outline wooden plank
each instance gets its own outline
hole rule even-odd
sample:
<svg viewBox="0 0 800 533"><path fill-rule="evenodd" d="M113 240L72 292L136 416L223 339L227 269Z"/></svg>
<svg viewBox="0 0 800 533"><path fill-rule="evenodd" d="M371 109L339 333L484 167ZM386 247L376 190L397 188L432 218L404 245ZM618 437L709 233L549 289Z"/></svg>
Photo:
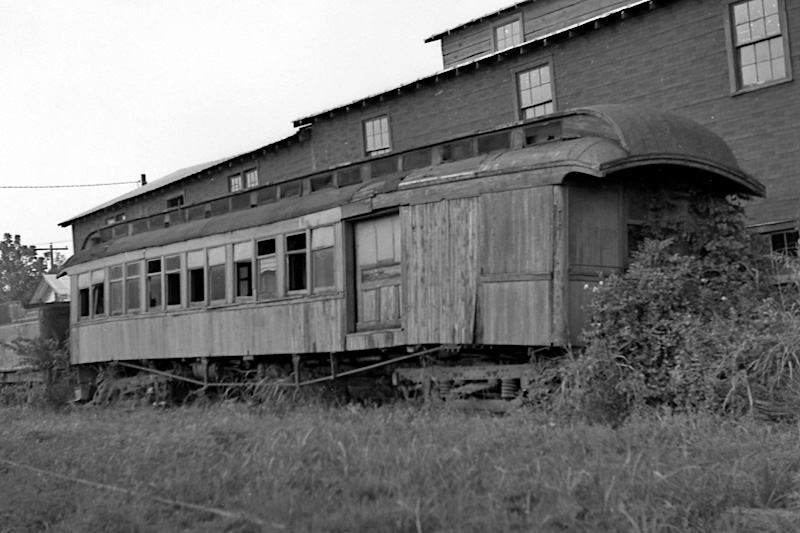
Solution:
<svg viewBox="0 0 800 533"><path fill-rule="evenodd" d="M553 345L566 346L570 340L569 334L570 328L569 318L570 314L568 305L569 297L569 263L567 238L569 234L567 211L567 201L568 189L561 185L553 187L553 266L552 337Z"/></svg>
<svg viewBox="0 0 800 533"><path fill-rule="evenodd" d="M474 197L414 206L403 206L404 287L407 295L407 307L406 326L410 343L472 343L474 339L477 277L477 241L478 201Z"/></svg>
<svg viewBox="0 0 800 533"><path fill-rule="evenodd" d="M550 333L551 317L551 299L552 281L529 281L527 282L501 282L481 284L481 307L482 337L479 342L485 344L546 346L551 344L552 338Z"/></svg>

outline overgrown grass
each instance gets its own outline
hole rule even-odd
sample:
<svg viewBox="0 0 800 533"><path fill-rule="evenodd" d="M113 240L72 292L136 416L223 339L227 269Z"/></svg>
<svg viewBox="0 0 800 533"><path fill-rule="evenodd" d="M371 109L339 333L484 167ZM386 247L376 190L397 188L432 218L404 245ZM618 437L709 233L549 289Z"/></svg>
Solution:
<svg viewBox="0 0 800 533"><path fill-rule="evenodd" d="M53 472L135 491L136 495L118 493L28 471L4 461L0 466L0 532L43 530L92 532L229 531L245 532L266 530L345 532L514 531L720 531L719 520L725 510L737 507L793 508L799 505L800 427L768 424L749 419L733 422L707 416L633 416L617 429L599 425L556 423L541 413L523 411L503 417L424 409L408 405L370 409L305 406L276 413L249 410L240 404L160 410L85 409L59 414L27 408L0 409L0 459ZM241 518L226 517L154 501L155 496L243 514Z"/></svg>

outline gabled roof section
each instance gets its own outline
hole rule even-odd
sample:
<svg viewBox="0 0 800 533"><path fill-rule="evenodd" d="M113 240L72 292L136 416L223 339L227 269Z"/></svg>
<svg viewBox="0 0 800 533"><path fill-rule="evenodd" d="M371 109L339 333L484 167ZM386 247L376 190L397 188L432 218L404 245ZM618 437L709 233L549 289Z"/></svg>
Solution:
<svg viewBox="0 0 800 533"><path fill-rule="evenodd" d="M536 0L524 0L526 1L519 2L506 8L501 9L473 19L458 26L441 32L430 37L425 40L426 43L433 42L439 40L443 37L461 29L481 23L485 21L504 16L510 13L510 12L518 10L521 6L532 3Z"/></svg>
<svg viewBox="0 0 800 533"><path fill-rule="evenodd" d="M55 274L44 274L38 284L30 301L30 305L38 305L59 302L66 302L70 300L70 279L67 277L58 278Z"/></svg>
<svg viewBox="0 0 800 533"><path fill-rule="evenodd" d="M498 58L524 52L526 48L545 45L554 39L569 37L573 31L590 31L601 26L603 21L618 17L625 18L627 13L636 8L647 9L641 6L654 6L654 0L630 0L623 5L611 8L601 13L566 27L561 28L514 46L469 60L463 63L455 65L428 76L420 78L392 89L357 99L346 104L324 110L318 113L294 120L292 125L299 127L310 125L317 119L326 115L331 116L336 113L347 112L352 108L357 108L372 102L376 102L408 91L412 91L424 84L438 81L441 78L447 78L454 76L471 68L477 68L482 64ZM530 2L521 2L507 9L513 9ZM494 15L483 16L484 19ZM502 14L503 10L494 14ZM664 2L672 0L660 0Z"/></svg>
<svg viewBox="0 0 800 533"><path fill-rule="evenodd" d="M304 130L298 130L293 135L259 148L212 161L183 168L120 196L73 217L59 224L63 227L69 226L73 221L98 212L118 204L138 197L200 174L205 171L243 157L297 140L302 140L301 135Z"/></svg>

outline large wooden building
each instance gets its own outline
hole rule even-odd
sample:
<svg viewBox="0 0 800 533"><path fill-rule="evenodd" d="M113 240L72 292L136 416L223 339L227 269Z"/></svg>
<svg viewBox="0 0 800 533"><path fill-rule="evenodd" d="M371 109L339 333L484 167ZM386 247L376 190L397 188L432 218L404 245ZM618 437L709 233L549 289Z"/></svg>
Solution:
<svg viewBox="0 0 800 533"><path fill-rule="evenodd" d="M631 247L630 229L646 219L646 198L679 196L690 186L762 196L748 207L754 229L772 234L775 249L789 251L796 241L795 223L800 191L794 184L800 172L800 98L792 81L793 63L800 55L789 34L800 33L800 5L781 0L527 0L430 38L442 42L443 70L424 79L295 121L296 134L245 154L181 170L70 219L76 252L63 270L72 277L72 359L79 364L110 361L274 356L406 349L427 345L561 346L578 341L589 286L604 272L623 270Z"/></svg>

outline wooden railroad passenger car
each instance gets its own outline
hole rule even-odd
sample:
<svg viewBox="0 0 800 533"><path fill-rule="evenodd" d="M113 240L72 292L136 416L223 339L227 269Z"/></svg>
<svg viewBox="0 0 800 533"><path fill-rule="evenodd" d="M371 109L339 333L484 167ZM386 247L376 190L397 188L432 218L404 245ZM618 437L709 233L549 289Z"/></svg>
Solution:
<svg viewBox="0 0 800 533"><path fill-rule="evenodd" d="M555 113L543 119L508 124L478 135L452 137L440 143L327 169L277 184L246 187L196 205L175 205L148 219L112 221L103 237L87 231L84 247L64 267L72 280L71 360L77 365L146 360L169 368L175 362L210 361L218 365L287 364L294 360L379 358L386 359L433 348L460 348L487 356L486 362L525 362L532 347L556 348L578 343L591 287L601 274L623 270L630 250L629 229L646 221L648 197L684 199L687 186L706 188L722 195L735 192L762 196L764 187L740 169L726 143L705 127L679 116L630 105L605 105ZM471 368L467 381L489 381L492 376L525 380L521 366ZM400 376L420 382L420 375L411 369ZM111 213L124 198L104 211Z"/></svg>

